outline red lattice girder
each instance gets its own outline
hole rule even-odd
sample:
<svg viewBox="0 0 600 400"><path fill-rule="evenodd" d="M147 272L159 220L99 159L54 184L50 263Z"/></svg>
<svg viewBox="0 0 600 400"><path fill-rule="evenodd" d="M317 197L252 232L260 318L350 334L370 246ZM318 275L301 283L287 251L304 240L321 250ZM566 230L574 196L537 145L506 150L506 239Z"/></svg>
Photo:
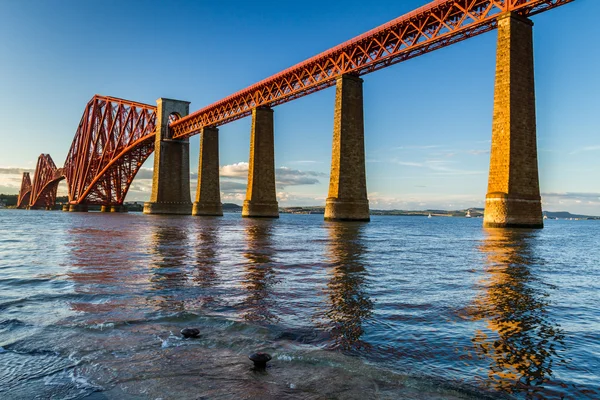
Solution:
<svg viewBox="0 0 600 400"><path fill-rule="evenodd" d="M23 174L21 187L19 192L17 204L17 208L26 208L29 204L32 186L29 172L24 172Z"/></svg>
<svg viewBox="0 0 600 400"><path fill-rule="evenodd" d="M30 208L46 208L54 206L59 182L63 179L62 170L57 168L49 154L41 154L38 158L38 160L34 176L29 204Z"/></svg>
<svg viewBox="0 0 600 400"><path fill-rule="evenodd" d="M156 107L149 105L111 97L96 95L88 102L65 162L64 171L68 187L69 203L78 204L121 205L135 176L144 162L154 150Z"/></svg>
<svg viewBox="0 0 600 400"><path fill-rule="evenodd" d="M438 0L416 10L307 60L170 124L174 138L183 138L197 134L204 126L218 126L249 115L253 108L261 106L275 106L326 88L335 84L335 79L341 75L350 73L363 75L478 35L496 28L499 15L511 11L524 16L530 16L573 1L569 0Z"/></svg>

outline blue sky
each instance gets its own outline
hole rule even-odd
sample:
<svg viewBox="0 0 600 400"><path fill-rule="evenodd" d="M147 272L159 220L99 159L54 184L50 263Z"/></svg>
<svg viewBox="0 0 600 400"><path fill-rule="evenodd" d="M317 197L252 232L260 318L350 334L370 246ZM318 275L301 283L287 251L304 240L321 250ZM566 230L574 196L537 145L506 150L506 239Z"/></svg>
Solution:
<svg viewBox="0 0 600 400"><path fill-rule="evenodd" d="M96 93L154 104L159 96L190 101L194 111L248 86L279 71L427 3L423 0L349 1L169 1L20 1L0 1L0 193L18 192L21 169L33 169L39 153L50 153L58 166L63 163L87 101ZM483 206L487 184L493 98L496 32L492 32L363 77L368 191L372 208L461 208ZM580 0L534 17L538 139L541 189L545 208L600 215L600 76L600 47L595 43L600 31L595 17L600 13L600 2L591 0ZM280 205L323 205L328 189L335 89L331 88L275 108L276 162ZM250 118L220 127L223 201L241 202L244 196L249 144ZM127 200L145 200L149 197L150 171L144 169L135 181ZM191 170L197 170L198 136L192 141ZM153 167L150 158L143 168Z"/></svg>

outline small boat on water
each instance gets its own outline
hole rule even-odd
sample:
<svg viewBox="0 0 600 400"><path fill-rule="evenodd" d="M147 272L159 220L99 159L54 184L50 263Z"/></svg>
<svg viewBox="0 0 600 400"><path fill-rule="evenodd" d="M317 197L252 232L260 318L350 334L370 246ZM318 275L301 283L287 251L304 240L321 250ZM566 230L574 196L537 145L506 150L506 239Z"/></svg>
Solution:
<svg viewBox="0 0 600 400"><path fill-rule="evenodd" d="M429 213L427 218L432 218L432 217L431 213Z"/></svg>
<svg viewBox="0 0 600 400"><path fill-rule="evenodd" d="M466 218L470 218L472 217L470 213L470 210L467 210L467 212L465 216Z"/></svg>

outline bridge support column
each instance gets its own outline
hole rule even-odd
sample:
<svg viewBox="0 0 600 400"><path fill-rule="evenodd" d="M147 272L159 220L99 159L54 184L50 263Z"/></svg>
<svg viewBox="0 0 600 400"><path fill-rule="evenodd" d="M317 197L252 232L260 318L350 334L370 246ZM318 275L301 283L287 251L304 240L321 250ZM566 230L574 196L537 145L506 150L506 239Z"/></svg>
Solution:
<svg viewBox="0 0 600 400"><path fill-rule="evenodd" d="M543 228L543 220L539 184L537 155L533 49L532 28L533 24L529 19L509 13L498 20L498 39L494 107L489 178L484 217L484 226L503 228L514 227Z"/></svg>
<svg viewBox="0 0 600 400"><path fill-rule="evenodd" d="M186 116L189 112L189 102L161 98L157 100L156 130L152 192L150 201L144 204L144 214L182 214L187 215L191 214L192 205L190 194L189 153L189 139L172 139L168 128L170 115L175 114L181 117Z"/></svg>
<svg viewBox="0 0 600 400"><path fill-rule="evenodd" d="M325 209L325 220L340 221L370 221L369 206L367 197L365 163L363 101L362 79L352 75L343 75L337 79L331 169L329 191Z"/></svg>
<svg viewBox="0 0 600 400"><path fill-rule="evenodd" d="M112 205L110 208L110 212L113 213L127 213L128 211L127 206L123 205Z"/></svg>
<svg viewBox="0 0 600 400"><path fill-rule="evenodd" d="M220 196L219 169L219 155L218 128L209 127L202 130L200 141L200 149L198 171L198 182L195 201L193 205L192 215L199 216L222 216L223 214Z"/></svg>
<svg viewBox="0 0 600 400"><path fill-rule="evenodd" d="M100 211L101 212L110 212L111 206L109 205L102 205Z"/></svg>
<svg viewBox="0 0 600 400"><path fill-rule="evenodd" d="M70 204L69 207L69 211L72 212L88 212L88 205L86 204Z"/></svg>
<svg viewBox="0 0 600 400"><path fill-rule="evenodd" d="M243 204L242 217L254 217L279 218L278 203L276 197L274 152L274 139L273 110L265 107L252 109L252 121L248 181L246 195L246 199Z"/></svg>
<svg viewBox="0 0 600 400"><path fill-rule="evenodd" d="M64 212L68 212L69 210L69 205L67 204L63 204L62 207L62 211Z"/></svg>

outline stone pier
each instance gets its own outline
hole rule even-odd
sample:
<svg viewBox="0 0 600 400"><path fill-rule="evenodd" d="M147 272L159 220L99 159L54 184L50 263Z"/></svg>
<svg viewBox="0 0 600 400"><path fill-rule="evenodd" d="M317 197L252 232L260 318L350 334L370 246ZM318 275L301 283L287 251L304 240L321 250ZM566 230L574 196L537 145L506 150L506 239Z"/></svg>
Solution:
<svg viewBox="0 0 600 400"><path fill-rule="evenodd" d="M214 127L205 127L202 131L200 141L200 147L198 171L198 182L195 201L193 204L192 215L199 216L222 216L223 214L220 196L219 169L219 151L218 128Z"/></svg>
<svg viewBox="0 0 600 400"><path fill-rule="evenodd" d="M69 207L69 211L72 212L88 212L88 205L86 204L70 204Z"/></svg>
<svg viewBox="0 0 600 400"><path fill-rule="evenodd" d="M111 206L109 205L102 205L100 209L100 213L101 212L105 213L110 212L111 208Z"/></svg>
<svg viewBox="0 0 600 400"><path fill-rule="evenodd" d="M325 220L340 221L370 221L369 206L367 197L365 163L363 101L362 79L352 75L343 75L337 79L331 169L329 192L326 202L325 215Z"/></svg>
<svg viewBox="0 0 600 400"><path fill-rule="evenodd" d="M537 153L532 26L531 20L509 12L498 20L498 40L491 152L489 178L484 217L484 227L503 228L514 227L543 228L543 221L539 184Z"/></svg>
<svg viewBox="0 0 600 400"><path fill-rule="evenodd" d="M274 144L273 110L265 107L252 109L252 121L249 166L247 190L242 212L242 217L256 217L279 218L278 205L276 197L275 175Z"/></svg>
<svg viewBox="0 0 600 400"><path fill-rule="evenodd" d="M160 98L157 102L156 130L152 192L150 202L144 203L144 214L191 214L192 208L190 192L189 154L189 139L171 139L168 126L170 114L175 114L179 117L185 117L189 112L189 102Z"/></svg>

